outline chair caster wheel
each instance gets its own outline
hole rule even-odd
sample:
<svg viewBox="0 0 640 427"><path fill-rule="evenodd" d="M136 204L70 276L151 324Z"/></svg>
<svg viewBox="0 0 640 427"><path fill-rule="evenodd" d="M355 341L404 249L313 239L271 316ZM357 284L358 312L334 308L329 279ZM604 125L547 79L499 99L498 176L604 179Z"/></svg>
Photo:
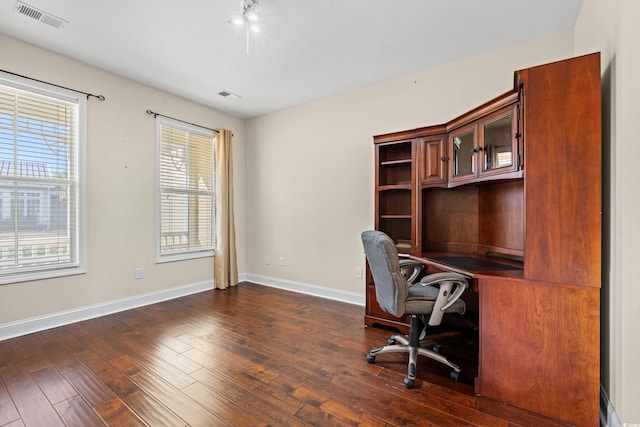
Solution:
<svg viewBox="0 0 640 427"><path fill-rule="evenodd" d="M442 346L438 344L439 345L435 345L432 349L435 353L440 353L441 351Z"/></svg>
<svg viewBox="0 0 640 427"><path fill-rule="evenodd" d="M366 357L366 361L371 364L375 363L375 356L370 354L367 354Z"/></svg>
<svg viewBox="0 0 640 427"><path fill-rule="evenodd" d="M409 389L413 388L414 384L414 380L408 379L410 378L405 378L404 381L405 387Z"/></svg>
<svg viewBox="0 0 640 427"><path fill-rule="evenodd" d="M396 340L392 338L390 338L387 341L387 343L388 345L392 345L396 344Z"/></svg>
<svg viewBox="0 0 640 427"><path fill-rule="evenodd" d="M450 374L450 378L451 380L456 382L459 381L460 376L460 372L454 371L453 370Z"/></svg>

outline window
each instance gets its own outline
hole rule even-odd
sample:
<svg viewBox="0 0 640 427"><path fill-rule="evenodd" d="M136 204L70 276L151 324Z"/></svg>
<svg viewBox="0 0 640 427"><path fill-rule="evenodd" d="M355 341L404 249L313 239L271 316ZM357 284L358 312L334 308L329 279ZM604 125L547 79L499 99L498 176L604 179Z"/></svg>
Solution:
<svg viewBox="0 0 640 427"><path fill-rule="evenodd" d="M215 137L213 131L164 118L157 118L158 157L158 216L157 261L161 262L200 257L213 255L214 243L214 224L213 220L214 204L214 145Z"/></svg>
<svg viewBox="0 0 640 427"><path fill-rule="evenodd" d="M86 261L83 226L84 222L84 168L83 164L86 100L82 95L52 86L0 73L0 284L54 277L85 272Z"/></svg>

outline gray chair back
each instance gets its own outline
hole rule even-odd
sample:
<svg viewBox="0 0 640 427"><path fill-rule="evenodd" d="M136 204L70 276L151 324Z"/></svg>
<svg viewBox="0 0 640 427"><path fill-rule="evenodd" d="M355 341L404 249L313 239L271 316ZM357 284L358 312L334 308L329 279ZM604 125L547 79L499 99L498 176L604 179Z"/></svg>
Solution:
<svg viewBox="0 0 640 427"><path fill-rule="evenodd" d="M383 232L370 230L362 232L361 237L365 253L375 284L376 298L381 309L390 314L395 316L400 317L405 315L405 302L408 296L408 285L405 278L401 273L398 253L395 244L391 238Z"/></svg>

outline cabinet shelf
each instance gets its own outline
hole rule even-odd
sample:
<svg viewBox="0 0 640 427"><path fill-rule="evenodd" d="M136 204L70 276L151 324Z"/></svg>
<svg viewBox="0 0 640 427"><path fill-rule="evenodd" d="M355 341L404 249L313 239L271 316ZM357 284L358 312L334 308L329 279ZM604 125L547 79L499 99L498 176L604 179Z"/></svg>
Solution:
<svg viewBox="0 0 640 427"><path fill-rule="evenodd" d="M382 185L378 187L378 191L381 192L385 192L399 190L404 190L411 191L412 187L411 182L403 182L403 183L388 185Z"/></svg>
<svg viewBox="0 0 640 427"><path fill-rule="evenodd" d="M412 159L408 158L410 159L404 159L387 161L383 161L379 164L382 166L401 166L408 165L410 166L412 162Z"/></svg>
<svg viewBox="0 0 640 427"><path fill-rule="evenodd" d="M383 214L379 216L381 217L379 218L386 219L410 219L413 217L409 214L410 215L387 215Z"/></svg>

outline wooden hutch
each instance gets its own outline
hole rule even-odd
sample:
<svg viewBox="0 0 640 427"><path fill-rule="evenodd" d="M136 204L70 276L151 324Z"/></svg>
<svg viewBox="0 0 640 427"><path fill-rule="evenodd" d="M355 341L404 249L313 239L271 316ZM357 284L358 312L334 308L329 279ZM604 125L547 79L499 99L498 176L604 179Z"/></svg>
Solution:
<svg viewBox="0 0 640 427"><path fill-rule="evenodd" d="M535 424L599 426L601 231L601 104L600 57L598 53L516 71L514 89L445 124L375 136L375 228L391 235L400 251L426 263L433 270L454 270L470 276L478 296L479 330L479 364L475 387L477 407L488 412L507 409ZM383 312L376 303L373 279L367 274L365 325L384 324L406 330L407 319L398 319Z"/></svg>

